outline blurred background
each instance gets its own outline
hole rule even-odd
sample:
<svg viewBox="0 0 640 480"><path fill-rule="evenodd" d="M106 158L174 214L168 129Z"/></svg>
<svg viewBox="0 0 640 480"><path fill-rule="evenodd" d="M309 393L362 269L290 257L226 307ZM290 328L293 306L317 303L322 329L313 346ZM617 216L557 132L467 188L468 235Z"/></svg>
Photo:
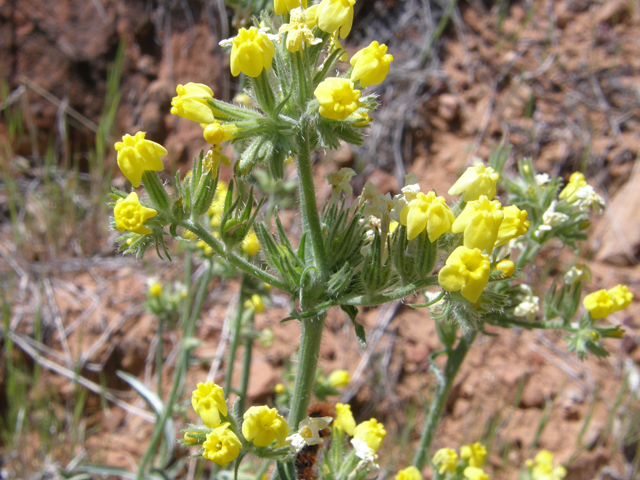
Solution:
<svg viewBox="0 0 640 480"><path fill-rule="evenodd" d="M154 355L159 342L165 349L162 377L171 378L182 331L169 325L158 335L157 318L144 305L150 278L166 284L203 275L203 262L195 257L192 271L184 272L181 262L167 263L150 251L141 261L116 254L116 232L109 231L106 196L111 187L129 188L116 165L114 141L140 130L167 148L164 178L189 170L192 157L207 146L198 125L169 114L176 85L194 82L209 84L216 97L230 102L241 88L217 42L232 35L270 2L259 0L0 0L0 288L2 317L0 371L0 479L70 478L78 465L99 464L135 470L153 429L154 413L118 372L126 372L148 385L155 384ZM416 172L422 186L443 194L475 156L485 158L500 141L512 145L509 161L530 155L539 171L568 178L571 172L582 170L609 206L595 221L582 255L593 271L592 290L624 283L640 298L640 220L640 166L640 3L636 0L357 0L353 31L343 45L351 55L374 40L387 44L395 59L386 82L375 89L381 104L363 147L319 154L317 163L319 204L330 196L322 175L346 166L356 169L355 193L370 179L382 192L398 193L406 173ZM581 362L567 352L560 334L491 329L475 346L454 387L434 448L482 441L488 447L491 478L510 480L541 447L550 450L567 466L569 479L631 479L639 469L640 302L608 319L627 330L622 341L610 341L611 358ZM429 371L429 354L439 348L434 326L425 310L414 310L400 302L362 313L369 341L366 352L359 348L348 319L338 312L331 312L321 354L322 370L348 369L354 380L334 401L350 402L358 421L373 415L385 423L390 435L381 453L389 476L409 462L408 446L417 443L423 410L435 381ZM223 376L229 312L238 289L238 278L219 275L210 282L197 328L198 345L184 379L186 392L212 372ZM279 324L288 313L289 299L274 290L269 308L256 317L256 329L273 332L274 341L254 351L248 403L271 402L300 333L294 322ZM558 244L528 276L528 283L545 286L576 260ZM170 461L172 478L187 478L187 451L174 450ZM175 425L195 420L185 407Z"/></svg>

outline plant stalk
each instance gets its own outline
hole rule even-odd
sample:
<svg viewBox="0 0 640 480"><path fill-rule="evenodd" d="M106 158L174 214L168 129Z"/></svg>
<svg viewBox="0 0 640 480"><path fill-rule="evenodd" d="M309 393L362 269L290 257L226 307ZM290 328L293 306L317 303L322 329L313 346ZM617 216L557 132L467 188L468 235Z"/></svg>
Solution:
<svg viewBox="0 0 640 480"><path fill-rule="evenodd" d="M301 421L306 418L315 381L316 368L318 362L321 340L326 314L322 314L317 317L303 320L301 328L301 338L297 370L288 421L291 431L297 431L298 426Z"/></svg>
<svg viewBox="0 0 640 480"><path fill-rule="evenodd" d="M465 334L461 337L457 347L453 350L449 350L446 366L443 372L432 362L432 369L436 375L437 383L435 395L431 403L421 436L420 442L413 461L413 465L420 471L424 468L426 462L429 457L429 452L437 426L440 420L448 397L459 369L476 337L477 333L475 330Z"/></svg>

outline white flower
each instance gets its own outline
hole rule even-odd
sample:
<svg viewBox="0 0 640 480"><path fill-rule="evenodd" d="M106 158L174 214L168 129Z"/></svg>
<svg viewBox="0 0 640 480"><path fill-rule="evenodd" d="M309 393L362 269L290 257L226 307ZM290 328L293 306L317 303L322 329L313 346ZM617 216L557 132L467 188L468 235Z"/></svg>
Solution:
<svg viewBox="0 0 640 480"><path fill-rule="evenodd" d="M564 283L568 285L574 284L581 280L587 283L591 282L592 276L590 269L585 265L579 264L572 267L564 276Z"/></svg>
<svg viewBox="0 0 640 480"><path fill-rule="evenodd" d="M421 192L417 177L415 173L410 173L405 176L405 186L401 190L402 194L395 195L392 201L393 205L390 214L391 219L397 222L400 222L400 214L406 205L417 197L417 194Z"/></svg>
<svg viewBox="0 0 640 480"><path fill-rule="evenodd" d="M530 321L534 319L539 309L539 297L533 295L533 292L530 286L525 284L520 285L521 290L525 295L521 302L516 307L514 311L514 315L518 317L526 317Z"/></svg>
<svg viewBox="0 0 640 480"><path fill-rule="evenodd" d="M315 445L323 443L323 439L320 437L319 432L328 426L332 422L333 418L331 417L320 417L314 418L308 417L300 422L298 432L286 438L287 443L289 443L292 455L300 452L305 445Z"/></svg>
<svg viewBox="0 0 640 480"><path fill-rule="evenodd" d="M324 176L332 188L332 194L331 199L332 203L338 202L337 201L341 192L346 192L344 193L350 195L353 193L353 189L350 183L352 177L356 175L356 172L350 168L342 168L337 172L326 173Z"/></svg>
<svg viewBox="0 0 640 480"><path fill-rule="evenodd" d="M543 224L539 226L535 234L539 238L542 234L542 232L549 231L554 227L568 220L569 216L565 214L555 211L555 208L558 202L555 199L543 215Z"/></svg>
<svg viewBox="0 0 640 480"><path fill-rule="evenodd" d="M357 438L353 438L350 443L353 445L356 456L361 459L356 468L356 469L361 471L364 470L379 469L379 465L375 462L378 458L378 456L374 450L369 447L366 442Z"/></svg>
<svg viewBox="0 0 640 480"><path fill-rule="evenodd" d="M588 185L583 187L579 187L574 194L577 199L577 203L581 211L587 211L591 209L595 210L599 213L601 213L606 204L605 200L597 194L591 185Z"/></svg>
<svg viewBox="0 0 640 480"><path fill-rule="evenodd" d="M542 186L546 184L550 181L550 177L547 173L544 173L540 174L536 174L534 177L535 181L538 186Z"/></svg>

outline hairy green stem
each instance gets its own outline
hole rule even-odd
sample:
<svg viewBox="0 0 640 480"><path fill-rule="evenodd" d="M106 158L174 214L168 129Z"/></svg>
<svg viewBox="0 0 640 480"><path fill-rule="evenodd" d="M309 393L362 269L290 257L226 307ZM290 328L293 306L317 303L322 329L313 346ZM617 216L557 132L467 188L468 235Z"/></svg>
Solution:
<svg viewBox="0 0 640 480"><path fill-rule="evenodd" d="M461 337L457 347L453 350L449 350L446 366L443 373L433 362L432 369L436 374L437 384L434 397L431 402L428 414L422 432L420 442L413 461L413 465L419 470L423 469L429 456L429 452L433 439L434 435L456 376L462 363L475 339L477 332L473 330Z"/></svg>
<svg viewBox="0 0 640 480"><path fill-rule="evenodd" d="M228 397L231 392L231 387L232 375L234 368L235 358L240 339L243 311L243 305L245 296L246 278L243 274L239 293L238 302L233 323L233 333L227 357L228 359L226 367L224 389Z"/></svg>
<svg viewBox="0 0 640 480"><path fill-rule="evenodd" d="M311 239L316 267L320 275L320 280L325 281L329 275L328 259L326 253L324 242L324 235L322 229L316 201L309 138L310 132L305 120L303 120L304 125L298 137L298 157L297 166L299 181L299 186L302 215L308 229Z"/></svg>
<svg viewBox="0 0 640 480"><path fill-rule="evenodd" d="M247 319L247 326L250 334L246 336L243 343L244 347L241 380L238 394L239 396L239 411L244 413L245 407L245 402L246 400L250 375L254 338L252 334L254 324L255 316L252 311L251 314Z"/></svg>
<svg viewBox="0 0 640 480"><path fill-rule="evenodd" d="M314 385L316 371L319 355L322 333L325 321L326 314L322 314L317 317L303 320L301 327L301 340L298 355L298 362L297 369L288 421L291 431L297 431L298 426L301 421L306 418Z"/></svg>
<svg viewBox="0 0 640 480"><path fill-rule="evenodd" d="M282 280L270 274L231 251L198 222L186 220L179 223L180 226L192 232L210 246L216 254L224 258L230 263L243 272L248 274L264 282L285 292L290 293L287 284Z"/></svg>

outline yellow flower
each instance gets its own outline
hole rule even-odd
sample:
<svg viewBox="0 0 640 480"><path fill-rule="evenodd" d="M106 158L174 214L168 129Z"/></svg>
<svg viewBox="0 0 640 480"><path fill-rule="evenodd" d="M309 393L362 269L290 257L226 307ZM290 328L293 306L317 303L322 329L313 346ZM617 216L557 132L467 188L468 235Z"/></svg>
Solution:
<svg viewBox="0 0 640 480"><path fill-rule="evenodd" d="M414 466L411 466L399 471L394 480L422 480L422 475L420 471Z"/></svg>
<svg viewBox="0 0 640 480"><path fill-rule="evenodd" d="M356 425L351 409L349 404L336 403L336 410L337 414L334 423L335 428L344 431L348 436L353 436Z"/></svg>
<svg viewBox="0 0 640 480"><path fill-rule="evenodd" d="M227 183L219 182L211 205L206 213L211 217L211 226L216 229L220 224L222 216L224 210L224 206L225 200L228 190Z"/></svg>
<svg viewBox="0 0 640 480"><path fill-rule="evenodd" d="M269 71L275 51L274 43L264 34L260 33L256 27L252 27L249 29L241 28L237 36L233 38L231 56L230 60L231 64L231 72L233 76L238 76L240 72L250 77L258 77L264 69Z"/></svg>
<svg viewBox="0 0 640 480"><path fill-rule="evenodd" d="M503 259L496 264L496 269L501 270L502 272L502 276L505 277L511 277L515 271L516 267L513 261L507 259Z"/></svg>
<svg viewBox="0 0 640 480"><path fill-rule="evenodd" d="M619 311L624 309L628 307L633 299L634 298L633 294L629 292L628 287L623 285L618 285L608 290L608 292L612 299L614 303L613 311Z"/></svg>
<svg viewBox="0 0 640 480"><path fill-rule="evenodd" d="M297 8L291 11L290 23L281 25L278 33L281 35L287 32L286 47L289 52L297 52L301 50L303 44L307 46L311 45L315 45L322 42L322 39L315 37L306 23L305 13L302 8Z"/></svg>
<svg viewBox="0 0 640 480"><path fill-rule="evenodd" d="M301 6L306 9L307 5L307 0L274 0L274 13L277 15L281 15Z"/></svg>
<svg viewBox="0 0 640 480"><path fill-rule="evenodd" d="M265 447L271 444L276 439L278 446L284 446L289 429L288 425L284 418L278 414L277 409L264 406L255 406L248 409L243 416L242 433L247 441L252 441L257 447Z"/></svg>
<svg viewBox="0 0 640 480"><path fill-rule="evenodd" d="M196 83L188 83L185 85L178 85L176 91L178 95L172 99L171 106L172 104L171 113L198 123L208 124L214 122L214 110L209 104L213 99L213 92L207 85Z"/></svg>
<svg viewBox="0 0 640 480"><path fill-rule="evenodd" d="M211 171L217 172L220 164L221 163L228 167L230 164L230 159L222 153L222 147L219 145L213 145L206 154L203 158L203 175Z"/></svg>
<svg viewBox="0 0 640 480"><path fill-rule="evenodd" d="M502 209L504 216L499 228L496 242L494 246L495 247L506 244L511 240L525 234L531 222L527 220L528 212L524 210L520 210L515 206L509 206Z"/></svg>
<svg viewBox="0 0 640 480"><path fill-rule="evenodd" d="M532 468L531 475L533 480L562 480L566 475L566 470L561 466L555 467L553 466L554 458L550 452L546 450L541 450L535 457L533 462L529 460L527 462L528 467Z"/></svg>
<svg viewBox="0 0 640 480"><path fill-rule="evenodd" d="M230 462L237 458L242 447L242 443L233 431L228 429L230 423L225 423L206 435L206 439L202 446L204 450L203 457L214 462L218 465L224 467Z"/></svg>
<svg viewBox="0 0 640 480"><path fill-rule="evenodd" d="M404 207L400 214L400 222L407 227L407 236L408 240L412 240L426 229L430 242L433 242L443 234L450 231L455 219L454 214L446 204L444 197L437 197L434 192L430 192L426 195L420 192L416 196L408 205Z"/></svg>
<svg viewBox="0 0 640 480"><path fill-rule="evenodd" d="M253 231L250 231L245 237L243 241L241 246L242 250L250 256L256 255L261 249L260 244L256 235Z"/></svg>
<svg viewBox="0 0 640 480"><path fill-rule="evenodd" d="M200 240L196 242L196 247L202 249L205 256L208 257L212 257L213 255L213 250L207 243L202 240ZM214 236L216 236L215 233Z"/></svg>
<svg viewBox="0 0 640 480"><path fill-rule="evenodd" d="M265 310L265 306L263 301L261 297L257 294L253 294L250 299L246 300L244 304L245 308L249 309L253 309L255 313L261 313Z"/></svg>
<svg viewBox="0 0 640 480"><path fill-rule="evenodd" d="M483 195L492 200L496 194L496 185L500 177L500 175L494 171L493 167L485 167L480 161L473 166L469 167L448 191L448 195L459 195L464 193L463 201L467 202L478 199Z"/></svg>
<svg viewBox="0 0 640 480"><path fill-rule="evenodd" d="M286 391L285 386L281 383L279 383L275 385L274 389L276 394L282 394Z"/></svg>
<svg viewBox="0 0 640 480"><path fill-rule="evenodd" d="M490 263L488 255L484 255L479 248L470 249L464 246L460 246L454 250L446 261L445 265L440 271L438 275L438 282L443 289L451 292L455 291L459 291L463 297L473 303L477 302L481 294L484 290L488 282L490 274Z"/></svg>
<svg viewBox="0 0 640 480"><path fill-rule="evenodd" d="M355 0L322 0L315 12L315 19L319 28L325 32L332 34L339 30L340 37L344 39L350 32L353 21Z"/></svg>
<svg viewBox="0 0 640 480"><path fill-rule="evenodd" d="M360 107L359 96L360 98L360 90L354 90L353 82L343 78L328 77L316 87L314 94L320 105L319 113L322 117L338 120L344 120Z"/></svg>
<svg viewBox="0 0 640 480"><path fill-rule="evenodd" d="M390 62L393 61L393 56L387 53L387 46L383 44L381 46L377 41L373 41L369 46L359 51L351 58L350 63L353 67L350 78L353 82L360 80L362 87L366 87L370 85L377 85L383 82L389 72L390 66Z"/></svg>
<svg viewBox="0 0 640 480"><path fill-rule="evenodd" d="M147 219L154 217L157 213L154 209L148 208L141 205L136 193L132 192L124 199L119 199L114 208L114 214L117 231L122 231L127 230L137 234L149 234L153 232L143 225Z"/></svg>
<svg viewBox="0 0 640 480"><path fill-rule="evenodd" d="M318 4L314 4L305 10L305 15L306 23L307 27L311 29L317 25L317 12Z"/></svg>
<svg viewBox="0 0 640 480"><path fill-rule="evenodd" d="M163 291L163 287L162 284L157 281L154 281L149 284L148 291L148 296L153 297L157 297L155 298L162 296Z"/></svg>
<svg viewBox="0 0 640 480"><path fill-rule="evenodd" d="M329 385L334 388L339 388L348 385L351 380L349 373L345 370L335 370L329 375L328 380Z"/></svg>
<svg viewBox="0 0 640 480"><path fill-rule="evenodd" d="M583 300L583 306L591 315L593 319L604 318L614 311L616 305L613 298L607 290L602 289L586 296Z"/></svg>
<svg viewBox="0 0 640 480"><path fill-rule="evenodd" d="M238 131L237 126L233 123L228 123L222 124L218 121L214 121L205 127L203 133L204 138L209 144L216 145L224 141L232 140L234 133Z"/></svg>
<svg viewBox="0 0 640 480"><path fill-rule="evenodd" d="M448 448L440 448L435 454L432 459L432 461L438 468L438 473L441 475L446 472L453 473L456 469L458 460L458 456L454 449Z"/></svg>
<svg viewBox="0 0 640 480"><path fill-rule="evenodd" d="M481 443L477 442L469 445L462 446L460 450L460 454L461 458L467 460L468 464L472 467L476 467L480 468L484 465L487 453L486 449Z"/></svg>
<svg viewBox="0 0 640 480"><path fill-rule="evenodd" d="M215 428L219 426L221 422L220 414L227 416L228 412L224 397L223 388L212 382L198 383L197 389L192 392L192 406L195 411L200 417L205 425L211 428Z"/></svg>
<svg viewBox="0 0 640 480"><path fill-rule="evenodd" d="M469 480L490 480L490 477L480 468L470 466L465 468L463 472L464 476Z"/></svg>
<svg viewBox="0 0 640 480"><path fill-rule="evenodd" d="M193 435L196 432L185 432L184 437L184 441L190 444L197 444L198 442L197 436Z"/></svg>
<svg viewBox="0 0 640 480"><path fill-rule="evenodd" d="M329 50L329 54L331 54L338 49L345 50L340 42L337 35L333 34L330 41ZM344 62L348 61L348 54L346 51L340 56L338 60ZM307 26L309 26L309 9L305 12L307 19ZM314 26L310 26L311 29Z"/></svg>
<svg viewBox="0 0 640 480"><path fill-rule="evenodd" d="M155 171L162 171L164 166L160 157L168 154L167 150L161 145L155 142L145 139L145 132L139 132L132 136L127 134L123 136L123 142L115 142L115 150L118 152L117 157L117 162L120 169L125 176L134 187L139 188L143 172L148 170Z"/></svg>
<svg viewBox="0 0 640 480"><path fill-rule="evenodd" d="M497 240L500 226L504 216L501 206L500 201L489 201L486 196L481 196L478 200L468 202L465 208L452 225L451 229L453 233L457 233L464 232L464 246L468 248L477 248L491 253Z"/></svg>
<svg viewBox="0 0 640 480"><path fill-rule="evenodd" d="M375 452L380 448L386 435L386 431L383 424L379 423L376 419L373 418L369 420L361 423L355 427L353 437L363 441Z"/></svg>
<svg viewBox="0 0 640 480"><path fill-rule="evenodd" d="M583 174L579 172L574 172L570 177L568 184L564 188L560 193L558 197L560 199L566 198L567 202L571 203L578 199L577 198L576 193L578 189L588 186L588 184Z"/></svg>

